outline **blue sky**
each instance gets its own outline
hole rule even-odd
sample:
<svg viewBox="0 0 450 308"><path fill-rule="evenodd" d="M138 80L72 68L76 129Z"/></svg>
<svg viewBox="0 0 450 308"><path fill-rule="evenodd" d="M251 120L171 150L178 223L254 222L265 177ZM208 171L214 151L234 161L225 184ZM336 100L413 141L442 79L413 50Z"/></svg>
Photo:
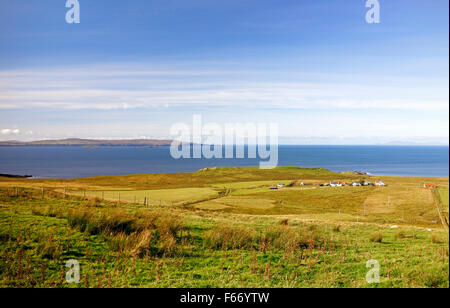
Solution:
<svg viewBox="0 0 450 308"><path fill-rule="evenodd" d="M79 0L81 8L81 24L66 24L65 0L0 0L0 140L24 140L73 137L92 138L168 138L171 124L179 122L191 123L193 114L201 114L206 122L274 122L280 125L281 143L333 144L424 143L431 144L448 143L449 113L449 19L449 2L442 0L381 0L381 24L365 23L365 0L199 0L129 1Z"/></svg>

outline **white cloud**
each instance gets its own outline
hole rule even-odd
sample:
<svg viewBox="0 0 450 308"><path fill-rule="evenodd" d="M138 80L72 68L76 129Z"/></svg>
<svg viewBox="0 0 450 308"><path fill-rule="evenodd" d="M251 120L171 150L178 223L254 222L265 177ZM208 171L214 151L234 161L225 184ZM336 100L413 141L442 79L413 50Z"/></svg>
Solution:
<svg viewBox="0 0 450 308"><path fill-rule="evenodd" d="M1 129L0 132L0 134L5 135L16 135L20 134L20 130L18 129Z"/></svg>

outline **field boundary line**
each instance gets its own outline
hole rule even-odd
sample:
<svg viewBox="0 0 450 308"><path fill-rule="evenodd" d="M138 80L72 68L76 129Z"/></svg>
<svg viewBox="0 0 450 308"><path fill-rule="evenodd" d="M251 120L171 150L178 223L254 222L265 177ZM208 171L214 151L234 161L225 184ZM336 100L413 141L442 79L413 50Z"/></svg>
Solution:
<svg viewBox="0 0 450 308"><path fill-rule="evenodd" d="M179 204L184 207L185 207L201 203L219 199L226 197L230 195L232 191L231 189L225 189L227 190L222 193L219 193L219 195L211 197L205 199L188 202L183 203Z"/></svg>
<svg viewBox="0 0 450 308"><path fill-rule="evenodd" d="M443 206L441 198L438 190L434 188L432 191L433 196L438 213L440 219L443 226L446 230L448 233L449 231L449 223L447 219L444 215L442 210Z"/></svg>

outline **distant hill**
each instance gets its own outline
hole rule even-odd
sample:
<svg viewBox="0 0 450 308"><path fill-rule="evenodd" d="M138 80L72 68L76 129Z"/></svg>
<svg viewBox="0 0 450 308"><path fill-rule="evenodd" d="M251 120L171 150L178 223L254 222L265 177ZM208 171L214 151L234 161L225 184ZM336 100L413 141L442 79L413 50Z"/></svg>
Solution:
<svg viewBox="0 0 450 308"><path fill-rule="evenodd" d="M44 140L27 142L15 141L0 141L0 146L166 146L171 144L171 140L140 139L118 140L103 140L87 139L69 138L71 139L53 140Z"/></svg>

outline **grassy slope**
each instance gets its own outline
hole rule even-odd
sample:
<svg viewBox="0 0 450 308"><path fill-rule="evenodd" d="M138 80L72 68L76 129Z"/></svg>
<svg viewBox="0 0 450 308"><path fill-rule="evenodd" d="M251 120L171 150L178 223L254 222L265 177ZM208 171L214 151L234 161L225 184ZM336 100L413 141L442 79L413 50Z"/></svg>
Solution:
<svg viewBox="0 0 450 308"><path fill-rule="evenodd" d="M61 280L66 260L76 258L82 265L82 286L209 287L369 287L364 280L366 272L365 261L376 258L381 263L382 287L448 287L448 235L433 221L438 219L429 192L422 188L424 182L433 182L448 187L448 179L442 178L431 179L383 177L389 188L319 188L315 186L293 187L277 190L269 189L278 183L288 184L299 180L312 184L341 179L350 181L361 177L337 174L321 169L287 168L265 171L252 168L225 168L199 172L192 174L140 175L63 180L32 180L0 179L0 282L0 286L68 286ZM168 214L183 218L184 232L178 233L176 253L168 255L132 256L128 251L118 251L113 248L108 234L93 235L68 226L69 210L92 210L107 217L119 209L131 215L141 211L158 215ZM226 188L232 192L222 198L186 206L159 206L159 203L146 207L131 204L54 198L42 200L38 191L31 197L29 191L19 190L19 198L7 197L2 187L9 187L9 195L14 195L14 186L27 187L71 187L79 189L106 190L114 194L119 190L130 198L139 193L143 195L150 193L173 200L190 200L199 196L208 197ZM259 239L251 247L228 250L208 246L208 235L216 226L240 227L238 234L256 233L262 236L274 228L283 228L283 234L315 234L316 245L308 249L296 249L292 251L285 247L263 249ZM382 232L383 243L370 242L373 232ZM280 221L289 218L288 227L280 227ZM401 229L391 229L391 224L398 224ZM434 228L432 233L425 228Z"/></svg>
<svg viewBox="0 0 450 308"><path fill-rule="evenodd" d="M62 187L102 189L108 188L119 189L137 189L141 190L150 189L168 189L179 188L202 187L208 186L213 184L256 181L279 180L296 180L300 178L319 181L325 181L335 177L338 179L350 179L354 176L336 174L325 169L319 168L281 167L271 170L261 170L257 168L248 167L250 168L221 168L205 170L192 173L136 175L112 176L84 178L63 180L59 179L51 180L24 180L0 178L0 185L7 186L50 187Z"/></svg>
<svg viewBox="0 0 450 308"><path fill-rule="evenodd" d="M2 198L0 210L0 249L3 257L0 263L0 286L26 286L71 287L62 280L65 261L76 258L80 263L82 270L82 287L227 287L370 287L363 281L367 271L365 264L368 259L377 259L381 264L381 287L448 287L448 244L445 240L446 234L438 232L432 233L442 239L442 243L431 242L432 234L420 228L404 227L404 237L398 237L399 231L385 227L366 224L344 224L337 233L335 224L316 224L293 219L286 228L303 232L313 232L323 243L312 249L298 250L290 253L280 249L270 249L263 253L257 243L255 248L224 250L207 247L205 239L210 229L217 225L239 226L259 231L279 227L279 218L267 216L216 215L211 213L187 211L173 208L170 213L184 216L184 224L191 240L179 245L177 252L170 256L134 257L125 253L119 253L110 248L106 235L90 235L69 227L64 213L51 217L45 217L49 204L61 211L87 206L81 201L51 199L43 200L24 198ZM375 243L368 240L373 232L383 232L383 243ZM96 211L107 213L114 210L109 203L97 206Z"/></svg>

